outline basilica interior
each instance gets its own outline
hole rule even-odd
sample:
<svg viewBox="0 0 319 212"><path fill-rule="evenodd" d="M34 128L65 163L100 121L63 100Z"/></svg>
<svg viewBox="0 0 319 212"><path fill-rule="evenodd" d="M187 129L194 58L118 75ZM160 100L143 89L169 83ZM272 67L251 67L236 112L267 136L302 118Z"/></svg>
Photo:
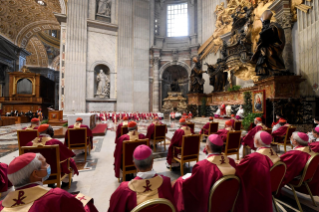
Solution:
<svg viewBox="0 0 319 212"><path fill-rule="evenodd" d="M51 156L62 164L55 168L50 163L52 172L49 178L40 182L42 187L56 189L60 188L83 203L84 211L143 211L162 204L169 208L154 211L198 212L205 211L256 211L267 212L318 211L319 193L319 0L312 0L0 0L0 164L6 164L4 170L0 169L0 211L50 211L34 208L45 196L38 196L27 210L21 203L8 207L11 192L19 191L21 184L10 183L13 161L26 154L37 153L50 157L44 147L60 150L60 156ZM237 176L241 187L232 199L231 191L235 186L223 187L214 181L206 186L210 190L200 192L204 200L196 199L196 194L203 185L194 183L198 171L201 167L208 178L211 164L204 166L202 161L210 161L221 176L217 177L229 183L227 176ZM125 140L144 144L149 147L144 151L152 151L152 168L146 171L139 167L140 163L136 151L141 145L130 151L129 144ZM271 164L266 174L259 173L251 163L243 172L244 165L257 154L267 157ZM169 178L171 197L167 197L157 184L156 177L144 178L151 172ZM217 157L210 144L216 147L219 139L223 140L221 151L222 163L216 166L209 158ZM273 187L275 181L279 184L274 191L256 190L250 192L251 184L258 187L263 179L265 184ZM307 160L301 165L301 159L289 159L301 146ZM224 157L231 168L235 167L236 173L226 175L222 167ZM133 184L147 179L144 192L132 189ZM135 195L132 201L124 191L119 190L126 186ZM286 167L283 176L272 170L281 165ZM186 139L193 136L198 145L188 146ZM262 155L261 148L270 148L271 156ZM265 143L263 133L271 137L271 142ZM195 148L195 152L183 159L185 153ZM62 163L68 160L68 168L66 173ZM44 142L42 137L50 137L53 141ZM84 140L82 144L72 144L75 140ZM263 178L256 183L250 182L257 178ZM248 181L248 169L253 169ZM280 162L273 159L273 151ZM131 168L125 166L128 159ZM90 199L84 202L84 194ZM71 156L67 157L64 151L69 152ZM118 202L116 194L123 200ZM194 195L189 198L187 191ZM206 181L204 177L196 181ZM298 172L297 166L302 166Z"/></svg>

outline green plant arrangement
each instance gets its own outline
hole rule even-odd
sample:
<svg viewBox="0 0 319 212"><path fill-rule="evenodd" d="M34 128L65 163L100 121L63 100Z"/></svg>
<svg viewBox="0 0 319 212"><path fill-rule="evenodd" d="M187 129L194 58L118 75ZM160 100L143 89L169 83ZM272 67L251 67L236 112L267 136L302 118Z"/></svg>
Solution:
<svg viewBox="0 0 319 212"><path fill-rule="evenodd" d="M239 91L241 88L241 86L235 85L231 88L228 88L229 93L230 92L235 91Z"/></svg>
<svg viewBox="0 0 319 212"><path fill-rule="evenodd" d="M48 120L44 120L40 123L43 124L47 124L48 122Z"/></svg>
<svg viewBox="0 0 319 212"><path fill-rule="evenodd" d="M63 127L68 127L68 122L64 124L63 123Z"/></svg>
<svg viewBox="0 0 319 212"><path fill-rule="evenodd" d="M202 104L201 105L201 116L206 116L206 106L207 98L205 97L204 96L201 100Z"/></svg>
<svg viewBox="0 0 319 212"><path fill-rule="evenodd" d="M252 123L253 123L255 118L258 117L262 117L263 114L257 113L250 113L246 116L245 116L244 120L243 118L242 124L245 130L249 130L249 128L251 124Z"/></svg>

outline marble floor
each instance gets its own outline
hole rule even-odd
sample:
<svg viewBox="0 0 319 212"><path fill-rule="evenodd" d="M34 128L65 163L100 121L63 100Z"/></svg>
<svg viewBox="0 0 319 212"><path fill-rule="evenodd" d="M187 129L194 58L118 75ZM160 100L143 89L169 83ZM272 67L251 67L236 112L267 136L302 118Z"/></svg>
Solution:
<svg viewBox="0 0 319 212"><path fill-rule="evenodd" d="M77 155L75 159L80 170L80 175L74 177L74 181L69 192L73 192L78 191L94 198L95 205L99 211L107 211L110 197L119 185L117 178L115 178L113 168L113 161L114 163L113 153L115 146L114 141L115 137L114 126L110 121L108 125L109 130L104 137L94 137L94 149L88 157L87 162L84 161L84 155L82 154ZM165 167L166 157L163 146L159 146L158 153L154 154L154 169L160 174L170 177L172 181L176 180L180 175L180 171L171 171ZM18 152L13 148L10 149L9 145L17 145L17 141L13 139L9 141L5 141L5 139L1 139L2 135L5 136L13 132L16 126L10 126L3 129L0 128L0 151L4 146L11 151L1 157L1 150L0 153L0 161L9 164L14 157L18 156ZM284 212L289 211L298 211L298 208L293 198L292 192L287 187L282 190L283 195L278 199L277 203L280 211ZM309 196L300 194L298 194L304 210L306 212L318 211L318 208L312 206ZM167 142L168 144L170 139L173 135L174 131L178 128L178 121L174 122L164 122L168 125ZM198 118L193 121L196 123L195 132L198 132L202 126L206 123L207 119ZM149 123L139 122L139 132L146 134L146 130ZM191 172L191 168L196 164L194 162L185 167L185 173ZM200 151L200 158L201 160L206 158L205 154ZM219 120L220 124L220 128L223 128L224 120ZM314 197L318 205L319 203L319 197ZM204 143L201 144L201 149L204 149ZM58 139L63 142L64 142L64 139ZM235 155L230 157L235 159ZM280 151L284 151L282 147ZM12 134L11 137L15 137ZM280 152L281 155L284 152Z"/></svg>

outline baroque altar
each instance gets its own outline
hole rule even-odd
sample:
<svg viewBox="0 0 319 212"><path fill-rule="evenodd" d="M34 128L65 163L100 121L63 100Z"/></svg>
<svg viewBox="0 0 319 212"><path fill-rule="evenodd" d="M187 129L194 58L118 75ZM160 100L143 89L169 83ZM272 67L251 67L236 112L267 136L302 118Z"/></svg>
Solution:
<svg viewBox="0 0 319 212"><path fill-rule="evenodd" d="M186 104L187 99L183 97L181 92L168 92L168 97L163 100L164 103L162 107L162 112L169 112L176 111L183 112L187 110L187 102Z"/></svg>

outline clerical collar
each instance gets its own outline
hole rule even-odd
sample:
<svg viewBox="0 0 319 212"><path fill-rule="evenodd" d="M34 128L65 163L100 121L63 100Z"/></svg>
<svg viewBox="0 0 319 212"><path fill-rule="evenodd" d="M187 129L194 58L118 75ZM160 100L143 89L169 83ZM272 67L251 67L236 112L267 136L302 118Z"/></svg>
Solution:
<svg viewBox="0 0 319 212"><path fill-rule="evenodd" d="M260 150L264 148L270 148L270 146L266 146L268 147L261 147L257 148L257 150L256 151Z"/></svg>
<svg viewBox="0 0 319 212"><path fill-rule="evenodd" d="M16 187L15 185L15 190L20 190L33 187L40 185L43 186L43 183L39 181L35 182L34 182L26 184L22 186Z"/></svg>
<svg viewBox="0 0 319 212"><path fill-rule="evenodd" d="M155 170L153 168L151 171L143 172L139 172L137 173L137 177L139 177L143 179L148 179L153 178L156 174Z"/></svg>
<svg viewBox="0 0 319 212"><path fill-rule="evenodd" d="M294 147L293 150L300 148L306 147L308 146L297 145L299 146Z"/></svg>
<svg viewBox="0 0 319 212"><path fill-rule="evenodd" d="M207 156L207 158L208 158L213 155L220 155L222 153L214 152L213 153L209 153Z"/></svg>

